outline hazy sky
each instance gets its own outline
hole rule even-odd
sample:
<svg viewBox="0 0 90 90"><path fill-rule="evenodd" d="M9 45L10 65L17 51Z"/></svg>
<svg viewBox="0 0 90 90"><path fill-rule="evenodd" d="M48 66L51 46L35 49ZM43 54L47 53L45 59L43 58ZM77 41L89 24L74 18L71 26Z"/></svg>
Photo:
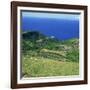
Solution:
<svg viewBox="0 0 90 90"><path fill-rule="evenodd" d="M58 13L60 14L52 13L48 13L44 12L46 13L40 12L22 12L22 17L26 17L33 18L31 17L36 18L50 18L61 19L74 20L79 20L80 16L79 14L70 14Z"/></svg>

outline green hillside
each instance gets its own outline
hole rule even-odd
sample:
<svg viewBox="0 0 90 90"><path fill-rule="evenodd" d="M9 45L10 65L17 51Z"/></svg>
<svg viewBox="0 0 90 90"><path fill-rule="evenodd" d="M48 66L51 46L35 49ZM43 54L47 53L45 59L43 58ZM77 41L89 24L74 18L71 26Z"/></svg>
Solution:
<svg viewBox="0 0 90 90"><path fill-rule="evenodd" d="M22 75L25 77L34 77L51 76L57 76L74 75L78 75L79 73L79 40L75 38L74 39L64 40L63 41L61 40L55 39L57 38L48 37L36 31L32 31L34 32L23 32L22 35L22 40L21 44L22 50Z"/></svg>

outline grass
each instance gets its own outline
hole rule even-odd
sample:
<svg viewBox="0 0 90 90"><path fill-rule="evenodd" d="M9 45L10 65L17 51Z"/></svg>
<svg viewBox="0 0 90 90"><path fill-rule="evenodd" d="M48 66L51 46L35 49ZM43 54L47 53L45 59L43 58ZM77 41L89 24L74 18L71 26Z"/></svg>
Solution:
<svg viewBox="0 0 90 90"><path fill-rule="evenodd" d="M38 32L26 32L28 33L23 33L22 36L23 37L22 42L22 72L23 77L39 77L56 76L64 76L75 75L79 75L79 39L76 38L67 40L58 40L54 38L53 39L42 34Z"/></svg>
<svg viewBox="0 0 90 90"><path fill-rule="evenodd" d="M26 77L39 77L54 76L60 76L75 75L79 75L79 64L76 62L66 62L54 60L49 59L40 57L33 57L27 56L23 58L22 62L23 66L22 65L23 70L22 68L23 72L22 70L23 74L23 76Z"/></svg>

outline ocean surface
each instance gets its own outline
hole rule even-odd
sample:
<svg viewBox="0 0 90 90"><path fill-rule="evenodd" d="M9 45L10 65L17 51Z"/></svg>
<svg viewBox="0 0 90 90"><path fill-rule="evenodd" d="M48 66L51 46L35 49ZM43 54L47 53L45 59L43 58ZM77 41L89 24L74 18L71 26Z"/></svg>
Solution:
<svg viewBox="0 0 90 90"><path fill-rule="evenodd" d="M23 32L28 31L38 31L43 34L49 37L54 37L60 40L65 40L75 38L79 38L79 20L70 20L66 19L68 20L62 19L57 19L53 18L55 19L47 18L34 18L36 17L32 18L26 17L22 17L21 22L21 29Z"/></svg>

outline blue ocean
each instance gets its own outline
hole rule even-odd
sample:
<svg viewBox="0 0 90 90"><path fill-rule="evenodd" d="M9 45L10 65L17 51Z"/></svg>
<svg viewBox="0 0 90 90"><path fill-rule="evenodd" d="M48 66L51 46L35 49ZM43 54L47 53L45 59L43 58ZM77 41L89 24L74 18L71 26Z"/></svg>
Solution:
<svg viewBox="0 0 90 90"><path fill-rule="evenodd" d="M27 17L22 17L21 22L21 30L22 28L23 32L32 31L37 31L49 37L52 36L53 36L58 39L61 40L65 40L75 38L79 38L79 20L73 20L63 19L59 19L55 18L57 19L53 18L39 18L31 17L33 18Z"/></svg>

